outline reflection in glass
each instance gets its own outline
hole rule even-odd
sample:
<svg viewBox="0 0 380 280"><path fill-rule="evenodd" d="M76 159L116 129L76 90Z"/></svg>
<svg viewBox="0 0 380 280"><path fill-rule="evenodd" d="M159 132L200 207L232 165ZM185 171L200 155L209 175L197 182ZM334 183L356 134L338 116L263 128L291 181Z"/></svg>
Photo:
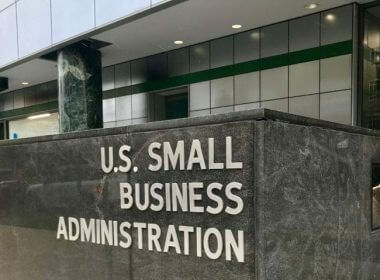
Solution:
<svg viewBox="0 0 380 280"><path fill-rule="evenodd" d="M380 164L373 164L372 167L372 228L373 230L380 229Z"/></svg>
<svg viewBox="0 0 380 280"><path fill-rule="evenodd" d="M365 24L363 54L363 86L362 109L362 117L361 115L362 126L374 129L380 129L380 7L373 7L365 11Z"/></svg>

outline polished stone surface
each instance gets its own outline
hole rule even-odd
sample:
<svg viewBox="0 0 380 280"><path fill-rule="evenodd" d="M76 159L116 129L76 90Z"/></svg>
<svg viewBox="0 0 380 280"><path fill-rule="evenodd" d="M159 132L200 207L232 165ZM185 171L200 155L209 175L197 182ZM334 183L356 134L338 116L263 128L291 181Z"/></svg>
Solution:
<svg viewBox="0 0 380 280"><path fill-rule="evenodd" d="M93 131L0 142L0 279L257 279L261 280L348 279L372 280L380 278L380 232L371 232L371 162L380 160L380 132L299 117L267 110L254 111ZM171 251L166 254L137 249L135 244L129 249L55 239L58 216L86 217L158 223L165 231L168 224L212 227L245 231L246 263L226 262L224 255L216 260L180 255ZM217 181L223 184L236 180L243 184L241 195L245 204L244 211L238 216L144 211L120 210L118 183L123 182L183 182L198 181L208 183ZM226 156L221 141L227 136L232 136L235 159L244 162L242 170L206 170L151 172L145 168L152 160L148 158L147 150L150 143L183 140L188 143L197 138L205 145L209 137L215 137L218 162ZM100 147L111 145L117 147L123 144L132 145L132 163L140 168L138 172L129 174L113 173L103 178L100 162ZM194 239L190 248L194 248Z"/></svg>
<svg viewBox="0 0 380 280"><path fill-rule="evenodd" d="M99 51L78 45L75 45L64 48L58 52L58 71L60 126L60 132L84 131L82 130L101 128L103 125L102 106L101 63L101 55Z"/></svg>
<svg viewBox="0 0 380 280"><path fill-rule="evenodd" d="M0 202L0 279L157 279L243 279L254 279L253 216L253 123L248 120L226 124L205 125L196 127L185 127L174 130L161 130L65 140L40 142L0 147L0 169L4 172L1 176ZM102 246L94 244L56 240L58 216L93 218L122 221L158 223L164 232L169 224L208 228L215 227L222 231L226 229L245 231L245 263L225 260L225 252L218 260L212 260L206 257L199 258L193 253L188 256L176 254L173 249L166 253L151 252L147 250L138 250L135 243L132 250L119 247ZM217 182L225 185L236 180L244 185L239 193L245 203L244 211L235 217L224 213L217 215L195 213L138 211L120 209L119 182L151 182L202 182L206 184ZM167 141L174 144L179 140L184 140L186 153L189 153L191 140L199 139L205 148L209 137L214 137L216 142L216 161L223 161L225 157L224 137L233 135L234 160L243 162L245 168L237 170L200 170L198 166L191 171L166 171L152 172L147 170L147 165L153 161L148 158L148 145L154 141L160 143ZM139 172L126 174L114 173L107 175L104 184L100 161L100 147L110 145L118 147L124 144L132 145L132 164L139 167ZM190 251L195 252L195 237L190 239ZM200 204L209 203L207 199ZM183 238L179 235L181 245Z"/></svg>

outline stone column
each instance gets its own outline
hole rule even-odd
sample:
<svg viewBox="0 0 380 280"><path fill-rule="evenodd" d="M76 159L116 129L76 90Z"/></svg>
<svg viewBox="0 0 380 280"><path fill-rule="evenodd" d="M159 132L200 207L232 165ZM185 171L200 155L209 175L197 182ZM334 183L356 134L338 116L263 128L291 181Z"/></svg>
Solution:
<svg viewBox="0 0 380 280"><path fill-rule="evenodd" d="M103 127L102 108L102 98L101 55L99 51L80 45L73 45L58 51L58 72L59 76L58 80L59 94L60 133L94 129Z"/></svg>

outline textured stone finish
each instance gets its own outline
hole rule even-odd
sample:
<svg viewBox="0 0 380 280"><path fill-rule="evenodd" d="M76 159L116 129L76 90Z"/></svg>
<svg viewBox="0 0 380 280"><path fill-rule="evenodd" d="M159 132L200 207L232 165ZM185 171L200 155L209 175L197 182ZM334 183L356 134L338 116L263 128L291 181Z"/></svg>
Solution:
<svg viewBox="0 0 380 280"><path fill-rule="evenodd" d="M317 279L373 280L380 278L380 232L371 232L371 162L380 161L380 140L378 132L299 117L267 110L255 110L246 112L91 131L44 137L0 142L0 279L170 279L201 279L294 280ZM145 249L140 250L135 242L131 249L60 239L56 239L58 216L92 218L119 221L157 223L165 233L169 225L187 225L196 227L238 230L244 230L245 262L226 261L224 250L220 258L214 260L192 254L188 255L178 254L172 249L166 254ZM238 193L244 203L244 209L239 215L197 213L140 211L120 209L119 182L141 183L166 182L219 182L224 185L234 181L241 182L243 187ZM152 172L146 168L153 161L148 155L148 147L153 142L174 144L180 140L184 141L187 155L192 140L198 139L205 148L210 137L215 138L215 162L223 162L226 156L223 140L232 135L234 160L243 162L243 168L234 170L175 170ZM132 164L138 167L138 172L103 174L100 162L100 147L117 146L130 144ZM195 238L190 238L190 252L194 252L196 244ZM179 235L181 245L184 238ZM200 203L210 203L207 199Z"/></svg>
<svg viewBox="0 0 380 280"><path fill-rule="evenodd" d="M60 50L58 54L59 94L60 131L65 132L79 131L98 128L101 128L103 124L102 107L101 61L101 55L99 51L88 48L84 46L74 45Z"/></svg>

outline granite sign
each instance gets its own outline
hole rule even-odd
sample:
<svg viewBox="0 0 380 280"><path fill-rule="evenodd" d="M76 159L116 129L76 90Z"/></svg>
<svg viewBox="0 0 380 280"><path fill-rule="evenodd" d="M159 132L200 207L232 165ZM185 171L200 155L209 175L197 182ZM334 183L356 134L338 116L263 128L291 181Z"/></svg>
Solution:
<svg viewBox="0 0 380 280"><path fill-rule="evenodd" d="M221 231L214 227L208 228L197 227L186 225L164 225L168 228L164 236L161 226L155 223L148 223L133 221L121 221L79 218L71 217L59 217L57 233L57 239L86 242L111 246L119 246L126 249L131 248L133 241L130 230L136 230L138 249L167 253L172 250L178 254L188 255L193 254L199 257L205 256L210 259L219 259L224 251L226 261L231 261L233 257L239 262L244 262L245 257L244 246L244 230L225 229ZM177 213L195 213L217 215L223 212L233 217L240 214L244 208L243 199L237 194L242 188L241 182L231 182L225 185L215 181L206 185L201 181L186 182L181 181L165 183L161 182L148 183L144 182L134 183L120 182L120 208L127 211L134 210L152 212L153 219L154 213L163 211ZM148 155L151 160L145 168L152 172L171 171L191 172L196 166L201 170L216 170L243 169L243 162L233 162L232 136L226 136L224 144L223 154L225 158L224 162L215 162L215 138L207 138L207 149L203 148L200 139L194 139L187 143L183 140L176 141L174 147L168 142L153 142L148 145ZM116 150L113 146L100 148L102 171L106 174L121 172L121 173L138 172L139 166L132 166L132 160L129 156L133 149L130 145L122 145L118 150L119 160L124 164L114 167L114 151ZM195 235L196 242L193 253L190 249L190 235ZM220 194L223 193L227 200L235 206L230 207ZM182 235L182 245L179 241L178 235ZM201 194L204 189L206 198ZM207 161L203 155L207 153ZM144 249L144 243L149 245ZM184 151L189 150L188 156ZM191 148L185 149L187 144ZM203 200L210 202L204 204Z"/></svg>
<svg viewBox="0 0 380 280"><path fill-rule="evenodd" d="M51 279L58 280L76 279L201 280L290 280L323 279L371 280L380 279L380 231L372 227L372 163L380 162L380 132L336 124L267 110L254 110L229 114L51 136L0 142L0 279L31 280Z"/></svg>

